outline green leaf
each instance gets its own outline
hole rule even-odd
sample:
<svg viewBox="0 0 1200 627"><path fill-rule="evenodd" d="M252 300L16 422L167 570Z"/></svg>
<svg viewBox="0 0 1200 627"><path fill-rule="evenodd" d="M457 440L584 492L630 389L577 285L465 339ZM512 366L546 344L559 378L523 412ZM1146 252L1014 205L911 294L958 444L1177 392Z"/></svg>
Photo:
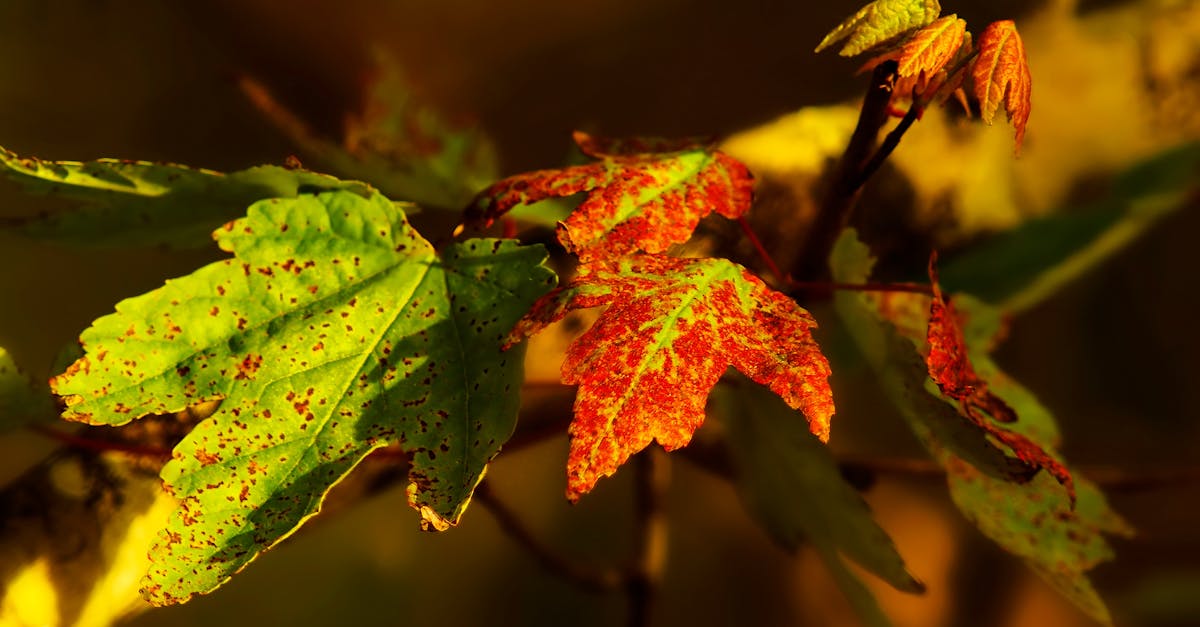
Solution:
<svg viewBox="0 0 1200 627"><path fill-rule="evenodd" d="M1084 573L1101 562L1113 558L1113 553L1103 534L1132 535L1133 530L1123 519L1109 508L1103 494L1090 482L1075 473L1078 499L1073 509L1067 496L1047 473L1040 473L1030 484L1018 485L984 476L949 456L943 456L952 498L963 513L983 533L1007 551L1024 559L1030 567L1092 618L1103 623L1112 622L1107 609ZM1014 410L1019 419L1006 427L1028 437L1048 450L1059 442L1060 437L1054 416L1028 390L1002 372L988 354L1000 328L1002 317L999 310L975 299L960 296L955 299L956 306L968 319L964 334L973 365L992 391Z"/></svg>
<svg viewBox="0 0 1200 627"><path fill-rule="evenodd" d="M990 476L1001 479L1018 480L1028 478L1028 468L1017 459L1010 457L990 442L986 435L937 395L936 388L929 379L927 366L911 341L899 334L893 326L880 317L877 306L861 293L839 291L835 296L835 307L849 334L877 374L881 386L918 437L933 437L974 466ZM855 229L847 229L836 243L831 255L831 268L834 282L867 283L874 263L868 248L858 240Z"/></svg>
<svg viewBox="0 0 1200 627"><path fill-rule="evenodd" d="M491 139L475 122L450 119L442 112L419 99L398 61L382 49L375 49L375 79L366 94L363 110L347 117L344 140L340 144L318 135L302 120L275 100L263 85L247 78L242 81L243 89L254 103L302 150L325 166L345 176L370 182L389 197L439 209L460 210L469 202L473 195L499 177L498 155Z"/></svg>
<svg viewBox="0 0 1200 627"><path fill-rule="evenodd" d="M96 321L80 338L87 354L51 383L69 405L64 417L94 424L119 425L146 414L174 412L205 401L221 399L220 409L179 444L161 476L181 504L151 553L154 563L143 592L153 604L172 604L212 590L319 511L323 496L372 450L398 444L410 457L408 498L427 526L442 529L457 522L486 467L514 428L522 375L522 350L500 352L501 340L528 307L555 282L540 246L522 247L510 240L473 240L449 246L440 255L410 227L403 212L388 199L342 191L257 202L246 216L215 234L221 247L236 257L209 265L149 293L118 303L116 312Z"/></svg>
<svg viewBox="0 0 1200 627"><path fill-rule="evenodd" d="M844 21L826 35L814 52L820 52L844 40L845 44L839 52L841 56L854 56L877 46L891 41L908 31L928 25L940 16L941 8L938 0L875 0Z"/></svg>
<svg viewBox="0 0 1200 627"><path fill-rule="evenodd" d="M909 573L891 538L874 520L865 501L844 479L829 450L809 431L803 418L767 389L740 378L734 386L719 387L711 396L710 407L723 424L737 477L738 488L748 510L778 543L791 550L807 539L827 563L840 587L868 625L888 625L888 621L870 593L844 565L842 554L901 591L920 593L925 587Z"/></svg>
<svg viewBox="0 0 1200 627"><path fill-rule="evenodd" d="M1191 142L1171 149L1136 165L1117 178L1107 200L1085 209L1058 212L1050 216L1032 220L975 248L944 266L941 275L943 286L949 291L966 291L1013 313L1027 310L1058 292L1063 286L1098 267L1101 263L1120 251L1166 217L1187 205L1187 198L1197 193L1200 176L1200 142Z"/></svg>
<svg viewBox="0 0 1200 627"><path fill-rule="evenodd" d="M37 420L53 417L55 410L49 391L44 384L38 385L22 373L6 349L0 346L0 434Z"/></svg>
<svg viewBox="0 0 1200 627"><path fill-rule="evenodd" d="M1048 473L1039 473L1026 483L1017 483L977 468L975 462L964 457L959 444L948 439L948 432L934 428L912 412L905 397L892 393L891 398L908 418L916 435L946 471L952 499L967 519L1005 550L1024 559L1028 565L1092 618L1109 623L1108 612L1083 573L1112 554L1103 534L1131 534L1128 525L1110 509L1094 485L1081 478L1076 479L1077 502L1073 508L1069 497ZM1000 311L977 300L956 296L955 305L967 319L963 335L972 366L991 391L1013 410L1018 419L1004 428L1028 438L1057 459L1053 446L1060 438L1053 416L1034 396L1000 370L989 355L1004 319ZM879 318L878 305L862 294L838 293L834 303L852 335L867 354L882 333L868 326L869 320L890 327ZM853 230L847 230L836 244L831 261L836 281L865 282L873 261L867 248L859 242ZM902 329L904 336L891 329L891 335L915 354L911 329ZM920 321L903 319L903 326L923 326ZM930 390L934 403L951 407ZM880 373L887 388L886 370ZM930 404L924 411L936 409Z"/></svg>
<svg viewBox="0 0 1200 627"><path fill-rule="evenodd" d="M33 193L49 195L82 202L82 208L40 216L18 225L26 235L84 246L165 246L175 248L194 248L209 244L212 230L243 213L251 203L265 198L292 197L304 192L343 189L366 195L371 188L361 183L340 181L326 175L275 166L261 166L228 174L173 164L107 159L85 162L57 162L21 157L0 147L0 172Z"/></svg>

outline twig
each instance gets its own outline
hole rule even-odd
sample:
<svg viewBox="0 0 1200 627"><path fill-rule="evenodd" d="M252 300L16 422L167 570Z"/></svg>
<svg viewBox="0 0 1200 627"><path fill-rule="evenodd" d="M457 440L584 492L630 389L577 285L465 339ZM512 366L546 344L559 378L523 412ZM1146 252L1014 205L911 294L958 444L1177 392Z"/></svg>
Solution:
<svg viewBox="0 0 1200 627"><path fill-rule="evenodd" d="M929 295L933 293L930 285L913 283L852 283L813 281L796 281L792 280L787 283L791 291L846 291L879 292L896 292L915 293Z"/></svg>
<svg viewBox="0 0 1200 627"><path fill-rule="evenodd" d="M637 531L634 561L625 578L629 627L645 627L650 624L657 592L664 570L666 558L668 526L664 503L665 494L669 481L669 467L664 452L652 445L635 458L635 524Z"/></svg>
<svg viewBox="0 0 1200 627"><path fill-rule="evenodd" d="M541 567L551 573L575 584L582 589L592 592L605 592L619 588L624 580L622 573L615 569L595 569L578 564L561 555L541 542L520 520L515 513L500 501L493 492L488 482L484 481L476 488L473 499L489 510L504 533L533 556Z"/></svg>
<svg viewBox="0 0 1200 627"><path fill-rule="evenodd" d="M762 261L773 276L780 284L791 284L791 278L782 271L771 255L766 249L748 221L743 217L738 218L737 220L743 232L754 248Z"/></svg>
<svg viewBox="0 0 1200 627"><path fill-rule="evenodd" d="M862 106L856 127L845 150L834 171L833 178L807 237L799 264L798 274L802 280L819 279L827 275L827 258L839 234L848 223L860 188L859 175L864 165L869 160L876 145L878 134L889 118L888 109L892 93L891 87L898 68L897 61L890 60L879 64L873 71L870 84Z"/></svg>

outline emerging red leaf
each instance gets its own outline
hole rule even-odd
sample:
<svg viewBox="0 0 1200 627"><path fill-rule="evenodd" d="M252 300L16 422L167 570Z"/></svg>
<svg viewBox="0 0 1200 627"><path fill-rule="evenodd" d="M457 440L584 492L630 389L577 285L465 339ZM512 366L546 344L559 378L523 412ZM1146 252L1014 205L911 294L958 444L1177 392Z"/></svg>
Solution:
<svg viewBox="0 0 1200 627"><path fill-rule="evenodd" d="M583 165L527 173L503 179L481 192L466 212L465 222L486 227L515 206L588 191L588 198L558 227L558 238L565 247L585 261L602 257L626 255L641 250L653 253L664 252L670 245L687 241L701 218L713 212L735 220L750 208L754 179L744 164L708 146L669 140L601 140L577 131L575 139L582 151L600 161Z"/></svg>
<svg viewBox="0 0 1200 627"><path fill-rule="evenodd" d="M973 65L974 94L980 103L981 117L986 123L991 124L1002 100L1008 117L1016 130L1016 152L1020 151L1031 108L1031 76L1022 40L1013 22L1005 20L990 24L981 35L978 42L979 54Z"/></svg>
<svg viewBox="0 0 1200 627"><path fill-rule="evenodd" d="M962 413L975 424L1012 450L1018 459L1033 467L1046 470L1066 489L1072 503L1076 500L1073 479L1068 469L1041 446L1023 435L1001 428L995 422L1010 423L1016 422L1018 417L1012 408L988 389L988 385L976 372L970 362L958 315L953 305L945 299L938 283L935 254L930 258L929 271L933 295L930 303L927 336L928 350L926 360L930 376L944 395L958 401Z"/></svg>
<svg viewBox="0 0 1200 627"><path fill-rule="evenodd" d="M828 380L830 366L811 335L816 321L790 298L771 289L739 265L723 259L689 259L648 254L584 264L577 279L543 297L513 331L508 342L515 343L576 309L608 306L596 323L570 346L562 369L564 383L579 385L571 436L567 496L573 501L592 489L599 478L613 474L629 457L656 440L668 451L685 446L704 419L707 394L730 365L776 393L790 406L803 411L814 434L826 441L834 408Z"/></svg>

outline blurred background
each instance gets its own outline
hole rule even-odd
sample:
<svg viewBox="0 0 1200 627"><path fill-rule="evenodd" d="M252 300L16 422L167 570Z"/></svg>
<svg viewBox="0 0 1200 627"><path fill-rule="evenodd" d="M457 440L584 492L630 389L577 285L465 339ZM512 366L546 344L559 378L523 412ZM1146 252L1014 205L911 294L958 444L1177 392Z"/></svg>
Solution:
<svg viewBox="0 0 1200 627"><path fill-rule="evenodd" d="M559 165L568 153L571 130L582 128L610 135L716 135L742 137L804 108L836 113L866 88L856 61L811 51L826 31L859 7L857 0L822 3L696 0L460 0L232 1L6 0L0 4L0 144L23 155L74 160L113 157L175 162L227 171L264 163L281 164L298 149L248 100L237 79L250 75L319 133L339 138L347 112L359 111L376 46L398 59L421 98L453 114L475 118L496 141L504 174ZM1012 160L1010 127L959 126L935 111L908 133L886 175L904 213L896 228L951 248L1028 218L1101 198L1108 180L1135 162L1200 134L1200 3L1181 1L944 1L977 33L992 20L1015 18L1025 38L1034 80L1034 107L1023 157ZM236 624L613 625L625 620L622 596L587 593L546 574L477 506L451 532L424 535L397 488L317 522L248 568L227 587L184 606L141 613L128 623L141 626ZM1057 414L1065 434L1064 453L1075 465L1140 469L1200 463L1200 340L1195 252L1200 216L1193 206L1160 225L1106 265L1016 320L997 360ZM730 485L678 459L672 465L670 555L654 625L853 625L856 619L814 554L782 552L748 519ZM1018 562L984 540L953 510L940 479L880 476L865 495L912 570L930 589L923 597L907 596L870 581L897 626L1091 624ZM82 250L0 234L0 343L35 377L49 372L54 355L114 304L219 257L218 251ZM1094 579L1120 625L1200 625L1200 482L1194 478L1108 491L1112 504L1140 530L1136 539L1116 541L1117 559L1094 570ZM549 544L586 563L617 563L631 552L631 474L623 471L572 508L563 500L566 435L499 458L488 475L494 490ZM835 378L840 404L832 446L850 455L921 456L919 447L861 372ZM746 156L764 184L802 197L809 173L766 144ZM0 467L8 480L48 450L46 442L20 434L4 438ZM27 215L49 204L6 184L0 186L0 216ZM532 377L552 380L556 369L551 341L530 353Z"/></svg>

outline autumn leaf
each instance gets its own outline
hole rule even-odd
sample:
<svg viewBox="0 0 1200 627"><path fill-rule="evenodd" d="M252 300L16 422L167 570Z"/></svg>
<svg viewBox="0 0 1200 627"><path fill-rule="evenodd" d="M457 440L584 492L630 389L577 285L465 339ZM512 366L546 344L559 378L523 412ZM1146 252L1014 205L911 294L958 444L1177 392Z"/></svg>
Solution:
<svg viewBox="0 0 1200 627"><path fill-rule="evenodd" d="M655 440L669 451L685 446L704 419L707 394L730 365L782 397L790 407L803 410L811 432L826 441L833 412L828 363L811 335L816 322L790 298L769 288L742 267L723 259L685 259L650 254L585 264L571 283L544 296L514 329L508 342L516 342L577 309L606 306L596 323L569 347L562 369L563 382L579 385L570 436L567 495L573 501L592 489L600 477L612 475L623 462Z"/></svg>
<svg viewBox="0 0 1200 627"><path fill-rule="evenodd" d="M910 298L879 299L863 293L839 292L835 294L835 307L847 330L876 373L879 383L914 432L937 439L945 448L991 477L1007 481L1029 481L1037 470L1018 459L1008 456L989 439L987 434L939 396L928 376L928 367L915 344L924 341L928 303ZM849 283L868 282L875 260L865 245L859 242L854 229L847 229L837 242L831 255L831 271L835 281ZM906 320L910 316L920 321L904 326L893 324L895 320Z"/></svg>
<svg viewBox="0 0 1200 627"><path fill-rule="evenodd" d="M64 418L95 424L119 425L144 415L175 412L205 401L221 400L220 408L181 441L160 475L180 504L150 555L154 563L143 591L153 604L177 603L215 588L318 512L325 494L373 450L396 444L410 456L408 502L420 512L425 526L441 529L457 522L486 466L514 429L522 373L522 351L501 353L501 339L555 279L543 265L545 250L504 240L469 240L438 252L411 227L399 206L378 194L367 199L347 191L262 201L214 235L222 249L235 254L150 292L118 303L116 312L95 321L80 337L87 354L51 383L68 405Z"/></svg>
<svg viewBox="0 0 1200 627"><path fill-rule="evenodd" d="M960 444L946 437L947 432L905 410L906 396L893 392L889 395L905 415L913 432L946 471L948 487L955 504L976 527L1005 550L1024 559L1030 567L1085 612L1100 622L1109 622L1108 612L1086 576L1086 571L1113 555L1104 534L1128 535L1132 532L1127 523L1109 509L1102 494L1085 479L1078 479L1078 501L1055 483L1058 478L1042 472L1022 482L1014 481L962 457ZM1053 463L1062 464L1053 450L1060 438L1052 414L1027 390L1000 370L987 353L994 347L1004 316L997 310L973 299L958 295L954 303L967 314L955 333L944 329L938 334L961 334L960 343L979 380L986 382L991 393L1012 409L1018 419L1005 425L1005 432L1039 448ZM856 343L868 354L876 351L881 336L866 322L872 319L892 327L896 337L911 349L926 341L930 298L909 294L890 294L886 300L858 294L836 294L836 306ZM838 241L830 261L834 276L839 281L866 281L873 259L850 228ZM991 437L992 432L973 422L974 431Z"/></svg>
<svg viewBox="0 0 1200 627"><path fill-rule="evenodd" d="M1067 491L1070 503L1074 504L1076 495L1073 477L1067 467L1035 442L1022 435L1000 427L993 422L1016 423L1019 416L1004 401L989 390L987 382L976 373L969 358L967 347L954 306L945 299L937 281L936 254L931 256L929 270L932 289L926 335L927 347L926 360L930 376L944 395L957 401L962 412L983 430L1012 450L1018 459L1033 467L1043 469L1056 479Z"/></svg>
<svg viewBox="0 0 1200 627"><path fill-rule="evenodd" d="M70 199L82 203L79 209L51 213L21 222L17 228L26 235L87 246L164 246L189 249L210 244L212 230L241 214L249 204L265 198L292 197L304 192L343 189L366 195L372 188L362 183L340 180L323 174L274 166L260 166L227 174L221 172L165 163L109 159L86 162L52 161L23 157L0 147L0 173L19 184L29 192Z"/></svg>
<svg viewBox="0 0 1200 627"><path fill-rule="evenodd" d="M1020 152L1031 107L1031 77L1023 43L1013 21L1006 20L991 23L979 37L977 46L979 52L972 69L974 93L980 104L981 116L985 123L991 124L1002 101L1009 119L1015 128L1016 136L1016 152Z"/></svg>
<svg viewBox="0 0 1200 627"><path fill-rule="evenodd" d="M966 22L953 14L938 19L913 33L903 44L898 55L898 71L901 76L933 75L944 68L958 53L966 38Z"/></svg>
<svg viewBox="0 0 1200 627"><path fill-rule="evenodd" d="M687 242L700 219L713 211L733 220L748 211L753 194L753 179L747 168L735 159L708 146L682 145L671 140L600 140L578 131L574 138L582 150L600 161L566 168L536 171L503 179L481 192L465 214L465 222L486 227L515 206L587 192L587 198L558 228L558 241L583 260L625 255L641 250L652 253L665 252L670 245Z"/></svg>
<svg viewBox="0 0 1200 627"><path fill-rule="evenodd" d="M940 3L936 0L875 0L844 21L829 33L815 49L818 53L845 40L845 44L839 52L840 56L854 56L882 44L890 42L910 30L923 27L934 21L941 13Z"/></svg>

